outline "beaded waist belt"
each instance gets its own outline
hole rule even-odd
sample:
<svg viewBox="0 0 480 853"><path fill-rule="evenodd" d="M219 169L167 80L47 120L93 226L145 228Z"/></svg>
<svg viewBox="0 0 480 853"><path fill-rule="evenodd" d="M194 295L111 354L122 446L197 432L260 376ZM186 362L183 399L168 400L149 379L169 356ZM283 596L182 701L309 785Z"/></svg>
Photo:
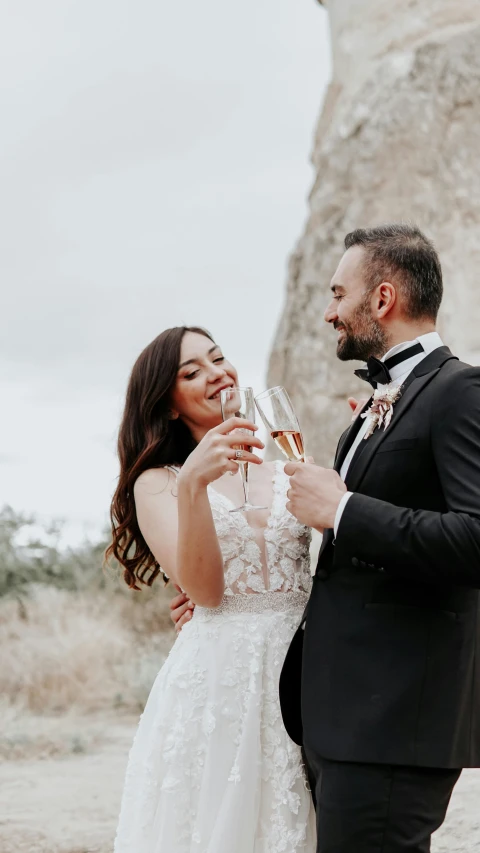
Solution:
<svg viewBox="0 0 480 853"><path fill-rule="evenodd" d="M258 614L276 612L283 612L293 609L300 609L305 607L309 597L308 593L299 591L283 593L279 592L267 591L263 593L237 594L229 596L224 596L218 608L209 608L196 606L194 613L196 617L206 616L210 617L218 614L237 613L253 613Z"/></svg>

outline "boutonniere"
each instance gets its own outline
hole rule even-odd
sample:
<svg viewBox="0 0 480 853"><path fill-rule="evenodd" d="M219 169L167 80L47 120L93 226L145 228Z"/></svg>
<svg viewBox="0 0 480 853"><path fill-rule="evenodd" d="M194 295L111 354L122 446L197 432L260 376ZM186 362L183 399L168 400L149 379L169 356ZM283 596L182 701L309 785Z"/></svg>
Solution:
<svg viewBox="0 0 480 853"><path fill-rule="evenodd" d="M376 390L374 392L372 403L367 411L360 416L363 418L369 418L369 424L363 439L368 439L376 429L382 427L386 430L390 423L393 415L393 407L401 393L401 387L396 387L384 391Z"/></svg>

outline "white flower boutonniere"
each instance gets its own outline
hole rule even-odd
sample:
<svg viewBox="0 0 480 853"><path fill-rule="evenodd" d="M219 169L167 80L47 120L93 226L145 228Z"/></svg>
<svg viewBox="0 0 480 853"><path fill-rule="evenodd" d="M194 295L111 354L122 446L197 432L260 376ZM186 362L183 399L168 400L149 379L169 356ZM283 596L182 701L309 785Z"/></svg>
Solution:
<svg viewBox="0 0 480 853"><path fill-rule="evenodd" d="M393 408L394 404L400 396L401 392L401 387L389 389L383 391L375 390L371 406L361 417L369 419L369 424L363 439L367 439L372 435L376 428L380 428L383 425L385 431L390 424L393 414Z"/></svg>

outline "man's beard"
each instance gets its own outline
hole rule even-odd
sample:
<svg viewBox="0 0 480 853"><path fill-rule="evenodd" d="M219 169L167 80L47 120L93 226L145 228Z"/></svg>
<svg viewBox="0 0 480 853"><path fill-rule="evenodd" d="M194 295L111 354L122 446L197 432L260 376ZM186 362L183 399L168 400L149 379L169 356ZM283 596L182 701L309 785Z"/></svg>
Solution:
<svg viewBox="0 0 480 853"><path fill-rule="evenodd" d="M339 341L337 347L337 357L343 361L358 360L366 362L371 355L382 357L388 349L388 343L386 334L378 322L372 318L369 305L369 295L367 294L363 301L356 309L349 322L342 321L333 324L336 329L340 327L344 329L344 335Z"/></svg>

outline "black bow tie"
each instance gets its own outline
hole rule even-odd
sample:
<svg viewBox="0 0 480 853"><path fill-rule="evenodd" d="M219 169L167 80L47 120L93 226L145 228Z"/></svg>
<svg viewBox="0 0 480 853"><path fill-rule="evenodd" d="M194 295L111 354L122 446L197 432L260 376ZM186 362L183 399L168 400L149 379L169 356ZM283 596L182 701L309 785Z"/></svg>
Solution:
<svg viewBox="0 0 480 853"><path fill-rule="evenodd" d="M389 384L392 380L390 369L416 355L424 352L423 346L419 343L410 347L383 361L373 356L369 357L366 368L361 368L354 371L355 375L371 384L374 389L380 384Z"/></svg>

